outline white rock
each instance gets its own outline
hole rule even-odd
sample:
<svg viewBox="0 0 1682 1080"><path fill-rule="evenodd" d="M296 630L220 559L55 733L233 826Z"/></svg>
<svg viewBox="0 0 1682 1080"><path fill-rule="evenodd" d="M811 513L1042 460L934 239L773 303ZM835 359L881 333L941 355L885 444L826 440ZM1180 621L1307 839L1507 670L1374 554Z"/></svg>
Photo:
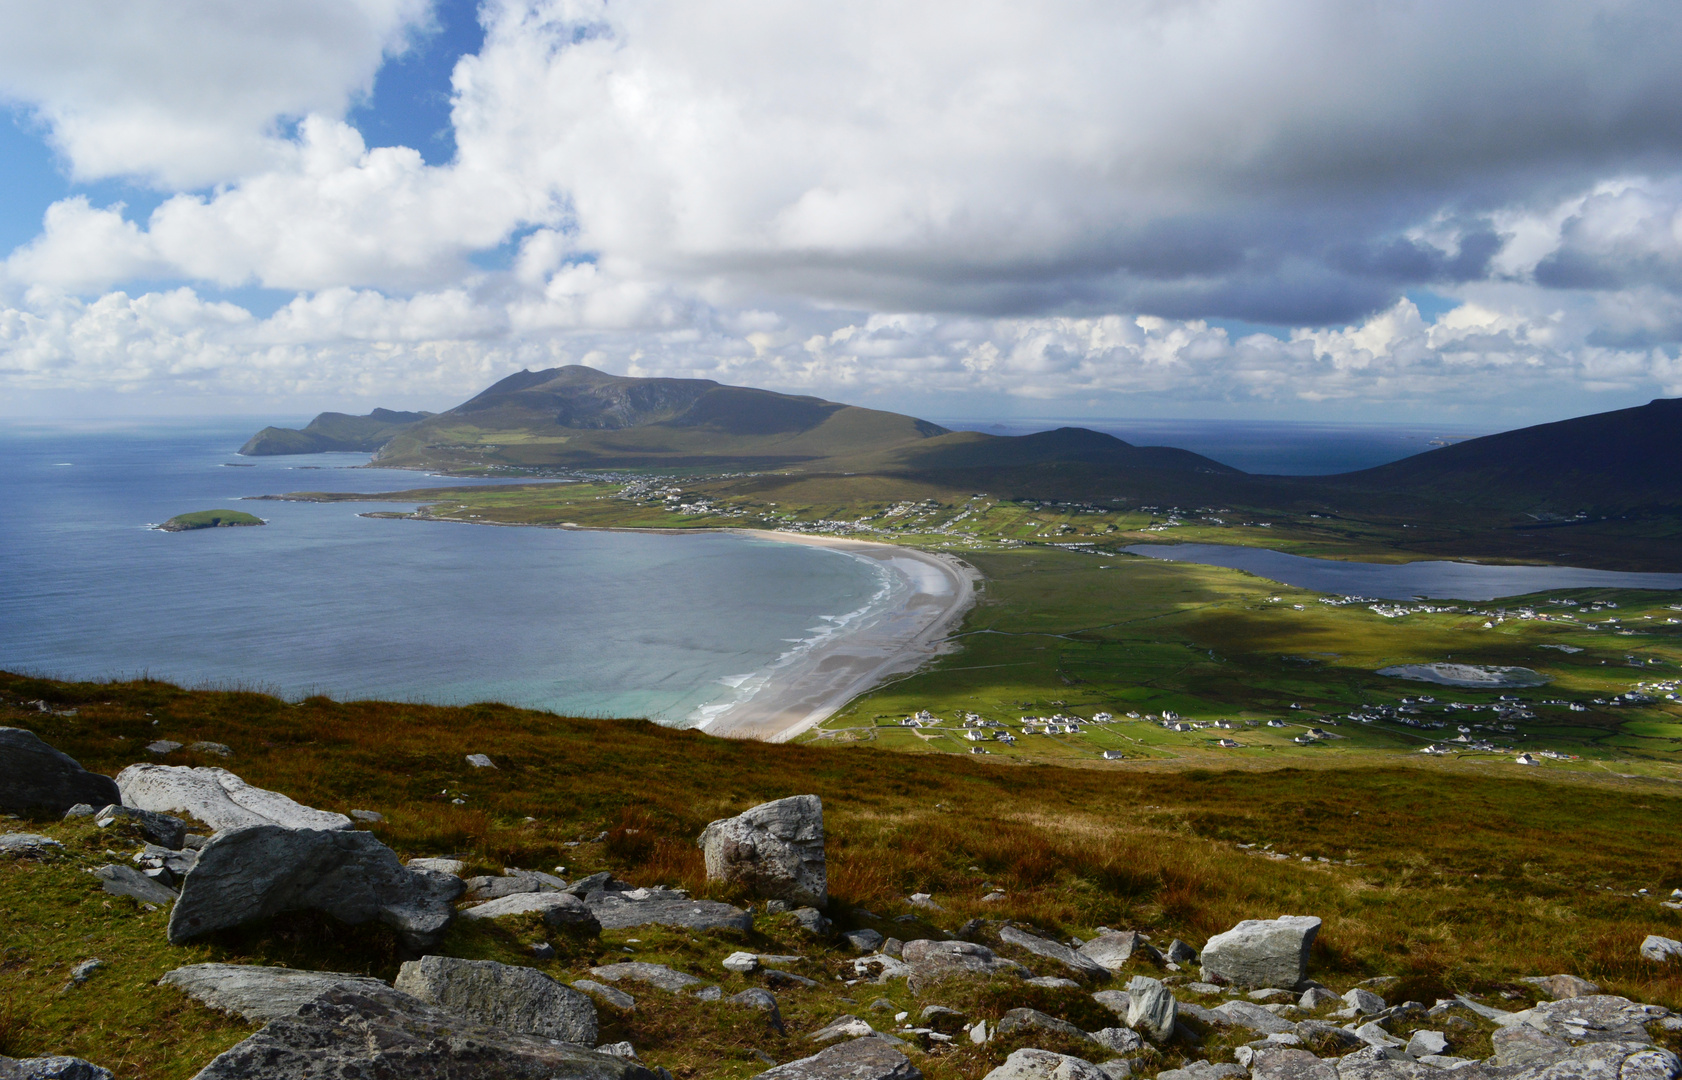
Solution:
<svg viewBox="0 0 1682 1080"><path fill-rule="evenodd" d="M1110 1075L1093 1063L1074 1057L1043 1050L1026 1048L1012 1052L1004 1063L987 1074L984 1080L1110 1080Z"/></svg>
<svg viewBox="0 0 1682 1080"><path fill-rule="evenodd" d="M761 804L735 817L712 821L699 837L708 879L741 884L763 897L822 908L828 903L822 804L817 795L801 795Z"/></svg>
<svg viewBox="0 0 1682 1080"><path fill-rule="evenodd" d="M1663 963L1682 959L1682 941L1656 935L1649 935L1640 945L1640 956L1650 961Z"/></svg>
<svg viewBox="0 0 1682 1080"><path fill-rule="evenodd" d="M496 769L497 767L489 756L484 754L471 754L466 756L466 761L472 766L476 768L481 768Z"/></svg>
<svg viewBox="0 0 1682 1080"><path fill-rule="evenodd" d="M1369 991L1357 987L1346 992L1342 998L1349 1006L1357 1011L1357 1015L1381 1012L1387 1007L1385 1000L1380 996Z"/></svg>
<svg viewBox="0 0 1682 1080"><path fill-rule="evenodd" d="M1136 976L1127 985L1129 1003L1126 1024L1156 1043L1163 1043L1173 1034L1177 1017L1177 1002L1166 986L1159 980L1143 976Z"/></svg>
<svg viewBox="0 0 1682 1080"><path fill-rule="evenodd" d="M257 825L276 825L297 829L351 829L351 819L342 814L321 811L300 804L283 795L250 785L236 775L221 768L137 764L126 767L116 778L123 805L156 812L189 814L218 831Z"/></svg>
<svg viewBox="0 0 1682 1080"><path fill-rule="evenodd" d="M1425 1057L1444 1054L1448 1047L1446 1036L1440 1032L1425 1030L1414 1031L1406 1044L1407 1053L1417 1059Z"/></svg>
<svg viewBox="0 0 1682 1080"><path fill-rule="evenodd" d="M757 970L760 965L757 955L752 953L739 951L731 954L722 961L722 967L729 971L745 974Z"/></svg>
<svg viewBox="0 0 1682 1080"><path fill-rule="evenodd" d="M406 865L412 868L430 870L455 876L459 876L466 870L466 863L461 860L446 858L428 857L410 859Z"/></svg>
<svg viewBox="0 0 1682 1080"><path fill-rule="evenodd" d="M1201 953L1203 977L1209 981L1223 981L1241 987L1295 987L1305 980L1309 950L1322 922L1318 917L1287 916L1271 920L1245 920L1230 930L1209 940Z"/></svg>

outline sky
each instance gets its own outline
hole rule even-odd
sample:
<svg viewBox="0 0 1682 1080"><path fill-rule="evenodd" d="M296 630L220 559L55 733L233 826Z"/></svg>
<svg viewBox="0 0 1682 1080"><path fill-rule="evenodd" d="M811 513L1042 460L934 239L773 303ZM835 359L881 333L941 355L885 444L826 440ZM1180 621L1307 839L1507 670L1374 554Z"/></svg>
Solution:
<svg viewBox="0 0 1682 1080"><path fill-rule="evenodd" d="M0 0L0 417L160 416L447 407L517 370L581 362L619 374L713 378L932 416L1227 417L1516 426L1682 395L1682 19L1673 0L1419 0L1387 4L1333 0L861 0L828 6L773 0L129 0Z"/></svg>

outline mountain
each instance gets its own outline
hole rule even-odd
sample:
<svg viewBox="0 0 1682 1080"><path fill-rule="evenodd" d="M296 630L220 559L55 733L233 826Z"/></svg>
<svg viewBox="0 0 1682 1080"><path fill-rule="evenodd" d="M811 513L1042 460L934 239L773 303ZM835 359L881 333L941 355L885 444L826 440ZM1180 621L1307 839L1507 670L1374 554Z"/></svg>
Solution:
<svg viewBox="0 0 1682 1080"><path fill-rule="evenodd" d="M1324 478L1330 488L1373 493L1396 492L1418 497L1523 513L1544 518L1659 512L1673 513L1682 510L1682 399L1657 399L1646 405L1524 428L1462 442L1360 472Z"/></svg>
<svg viewBox="0 0 1682 1080"><path fill-rule="evenodd" d="M486 466L657 467L713 466L775 468L879 451L948 434L944 428L907 416L801 396L720 384L712 380L621 377L576 365L509 376L462 404L402 431L378 451L380 465L469 469Z"/></svg>
<svg viewBox="0 0 1682 1080"><path fill-rule="evenodd" d="M434 415L426 412L401 412L377 408L364 417L326 411L317 416L303 430L267 427L252 437L238 452L246 456L263 456L301 454L336 451L374 452L403 430Z"/></svg>

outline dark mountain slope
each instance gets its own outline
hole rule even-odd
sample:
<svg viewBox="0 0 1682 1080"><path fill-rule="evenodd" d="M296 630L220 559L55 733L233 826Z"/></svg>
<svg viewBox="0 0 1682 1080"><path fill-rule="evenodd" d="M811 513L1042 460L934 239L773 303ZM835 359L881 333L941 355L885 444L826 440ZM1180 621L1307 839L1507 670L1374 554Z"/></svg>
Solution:
<svg viewBox="0 0 1682 1080"><path fill-rule="evenodd" d="M401 412L377 408L364 417L332 412L321 413L302 429L267 427L252 437L239 451L242 456L263 456L313 453L335 451L374 452L400 432L433 415L425 412Z"/></svg>

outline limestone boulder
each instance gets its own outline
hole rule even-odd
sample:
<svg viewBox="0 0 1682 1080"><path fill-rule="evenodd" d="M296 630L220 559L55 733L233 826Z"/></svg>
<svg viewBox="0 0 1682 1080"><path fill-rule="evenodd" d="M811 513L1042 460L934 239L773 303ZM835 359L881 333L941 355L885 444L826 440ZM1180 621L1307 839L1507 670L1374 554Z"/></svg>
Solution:
<svg viewBox="0 0 1682 1080"><path fill-rule="evenodd" d="M1208 981L1249 988L1272 987L1295 989L1306 979L1309 951L1322 923L1318 917L1287 916L1270 920L1245 920L1230 930L1209 939L1201 954L1203 978Z"/></svg>
<svg viewBox="0 0 1682 1080"><path fill-rule="evenodd" d="M1100 965L1111 972L1119 972L1136 956L1148 958L1150 947L1136 931L1103 934L1081 945L1077 951L1080 955Z"/></svg>
<svg viewBox="0 0 1682 1080"><path fill-rule="evenodd" d="M720 902L692 899L682 891L657 888L623 890L606 890L591 893L584 903L603 928L619 929L650 925L681 927L696 930L729 929L747 931L752 929L752 916L748 912Z"/></svg>
<svg viewBox="0 0 1682 1080"><path fill-rule="evenodd" d="M56 1056L16 1059L0 1055L0 1080L113 1080L113 1072L80 1058Z"/></svg>
<svg viewBox="0 0 1682 1080"><path fill-rule="evenodd" d="M1136 975L1127 985L1128 1009L1125 1019L1126 1025L1157 1044L1165 1043L1174 1033L1178 1012L1176 999L1161 980Z"/></svg>
<svg viewBox="0 0 1682 1080"><path fill-rule="evenodd" d="M780 1065L758 1075L754 1080L921 1080L922 1075L904 1054L885 1040L872 1037L861 1037L830 1047L812 1056Z"/></svg>
<svg viewBox="0 0 1682 1080"><path fill-rule="evenodd" d="M1024 1048L1011 1053L1005 1062L987 1074L983 1080L1110 1080L1109 1074L1090 1061L1045 1050Z"/></svg>
<svg viewBox="0 0 1682 1080"><path fill-rule="evenodd" d="M160 977L159 984L173 987L209 1007L256 1023L265 1023L293 1013L328 990L340 986L356 989L384 988L386 984L375 978L346 973L310 971L279 967L218 963L202 963L177 968Z"/></svg>
<svg viewBox="0 0 1682 1080"><path fill-rule="evenodd" d="M411 1077L441 1080L657 1080L659 1074L635 1061L536 1036L516 1033L478 1023L389 988L352 988L334 986L292 1014L272 1021L256 1033L216 1058L195 1076L195 1080L324 1080L343 1077Z"/></svg>
<svg viewBox="0 0 1682 1080"><path fill-rule="evenodd" d="M943 980L956 977L987 978L997 974L1007 974L1028 978L1032 973L1016 963L998 957L986 946L964 941L941 941L919 939L903 944L901 961L909 966L908 983L914 992Z"/></svg>
<svg viewBox="0 0 1682 1080"><path fill-rule="evenodd" d="M594 1046L599 1032L596 1009L587 995L563 984L532 968L430 955L402 964L393 988L444 1010L496 1028L588 1046Z"/></svg>
<svg viewBox="0 0 1682 1080"><path fill-rule="evenodd" d="M1096 960L1065 945L1030 934L1018 928L1007 925L999 930L1000 941L1022 948L1031 953L1056 961L1072 972L1091 979L1102 980L1109 978L1111 970Z"/></svg>
<svg viewBox="0 0 1682 1080"><path fill-rule="evenodd" d="M469 919L492 919L536 913L551 928L579 934L592 935L599 933L602 927L595 915L582 899L569 893L555 892L530 892L510 894L466 909L460 914Z"/></svg>
<svg viewBox="0 0 1682 1080"><path fill-rule="evenodd" d="M276 792L254 787L233 773L219 768L134 764L120 771L116 781L123 805L156 812L189 814L218 831L261 825L276 825L298 829L325 830L349 830L353 823L346 815L312 809Z"/></svg>
<svg viewBox="0 0 1682 1080"><path fill-rule="evenodd" d="M169 941L177 944L203 934L295 910L319 909L347 923L362 923L377 919L393 928L407 947L421 952L438 942L455 914L452 902L463 892L464 882L453 876L405 867L393 851L368 832L257 825L220 832L201 850L194 870L187 876L169 921Z"/></svg>
<svg viewBox="0 0 1682 1080"><path fill-rule="evenodd" d="M1658 935L1650 935L1645 938L1640 947L1640 956L1652 962L1663 963L1682 961L1682 941Z"/></svg>
<svg viewBox="0 0 1682 1080"><path fill-rule="evenodd" d="M755 896L822 908L828 901L822 805L818 795L800 795L758 805L735 817L717 820L709 824L699 837L708 879L746 886Z"/></svg>
<svg viewBox="0 0 1682 1080"><path fill-rule="evenodd" d="M77 762L40 739L35 733L23 728L0 727L0 811L11 812L43 811L59 817L78 804L100 806L120 801L118 786L110 777L88 771Z"/></svg>

